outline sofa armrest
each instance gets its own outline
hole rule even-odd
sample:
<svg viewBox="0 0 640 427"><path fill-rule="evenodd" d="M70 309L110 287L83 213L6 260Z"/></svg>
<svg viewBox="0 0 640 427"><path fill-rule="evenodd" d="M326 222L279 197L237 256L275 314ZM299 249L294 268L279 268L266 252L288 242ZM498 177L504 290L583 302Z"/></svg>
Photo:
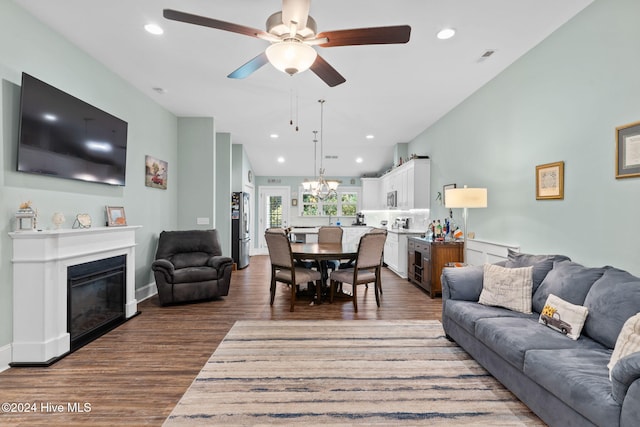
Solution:
<svg viewBox="0 0 640 427"><path fill-rule="evenodd" d="M457 268L447 268L443 269L441 278L442 284L443 300L451 299L453 300L478 301L483 287L483 266L468 266Z"/></svg>
<svg viewBox="0 0 640 427"><path fill-rule="evenodd" d="M640 380L640 352L636 352L628 355L618 360L611 372L612 392L614 398L617 402L626 404L627 400L626 395L629 388L634 381ZM640 406L640 396L637 396L638 400L636 403Z"/></svg>
<svg viewBox="0 0 640 427"><path fill-rule="evenodd" d="M223 256L212 256L207 262L207 266L215 268L217 270L223 269L225 266L233 264L233 259L229 257Z"/></svg>

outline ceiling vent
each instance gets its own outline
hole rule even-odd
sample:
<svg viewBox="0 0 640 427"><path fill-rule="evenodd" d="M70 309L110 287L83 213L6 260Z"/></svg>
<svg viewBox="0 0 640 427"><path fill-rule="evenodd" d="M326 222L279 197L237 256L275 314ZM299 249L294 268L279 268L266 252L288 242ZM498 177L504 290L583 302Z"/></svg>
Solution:
<svg viewBox="0 0 640 427"><path fill-rule="evenodd" d="M338 159L338 156L336 155L325 155L325 157L323 158L328 159Z"/></svg>
<svg viewBox="0 0 640 427"><path fill-rule="evenodd" d="M479 58L477 61L478 62L482 62L486 60L493 55L496 51L492 49L488 50L486 50Z"/></svg>

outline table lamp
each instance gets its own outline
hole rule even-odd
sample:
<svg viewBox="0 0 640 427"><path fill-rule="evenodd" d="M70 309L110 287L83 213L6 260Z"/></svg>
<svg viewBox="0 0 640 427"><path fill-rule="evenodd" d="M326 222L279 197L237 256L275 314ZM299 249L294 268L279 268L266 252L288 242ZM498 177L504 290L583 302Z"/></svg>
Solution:
<svg viewBox="0 0 640 427"><path fill-rule="evenodd" d="M468 227L467 229L468 211L469 208L487 208L487 188L468 188L465 184L464 188L454 188L445 190L445 207L450 208L463 208L463 215L464 225L463 234L464 262L468 262L467 245L467 237Z"/></svg>

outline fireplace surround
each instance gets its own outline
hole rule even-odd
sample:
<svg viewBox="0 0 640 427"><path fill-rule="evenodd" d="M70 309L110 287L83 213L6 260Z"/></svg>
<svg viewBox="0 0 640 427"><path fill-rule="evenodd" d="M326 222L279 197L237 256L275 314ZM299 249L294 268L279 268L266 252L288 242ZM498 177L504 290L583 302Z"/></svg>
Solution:
<svg viewBox="0 0 640 427"><path fill-rule="evenodd" d="M13 337L11 366L48 366L83 344L79 342L72 344L68 314L69 301L68 282L68 271L77 266L124 255L125 265L123 270L124 288L122 307L123 315L120 323L138 314L135 296L135 230L141 226L124 226L120 227L98 227L87 229L70 229L35 231L22 231L9 233L13 242Z"/></svg>

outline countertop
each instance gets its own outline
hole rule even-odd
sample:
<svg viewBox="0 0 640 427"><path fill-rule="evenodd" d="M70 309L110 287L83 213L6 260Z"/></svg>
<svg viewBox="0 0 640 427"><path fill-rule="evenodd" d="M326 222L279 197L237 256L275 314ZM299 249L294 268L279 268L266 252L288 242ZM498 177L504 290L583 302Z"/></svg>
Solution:
<svg viewBox="0 0 640 427"><path fill-rule="evenodd" d="M425 230L417 229L389 228L387 228L388 233L404 234L408 234L423 235L427 232Z"/></svg>

